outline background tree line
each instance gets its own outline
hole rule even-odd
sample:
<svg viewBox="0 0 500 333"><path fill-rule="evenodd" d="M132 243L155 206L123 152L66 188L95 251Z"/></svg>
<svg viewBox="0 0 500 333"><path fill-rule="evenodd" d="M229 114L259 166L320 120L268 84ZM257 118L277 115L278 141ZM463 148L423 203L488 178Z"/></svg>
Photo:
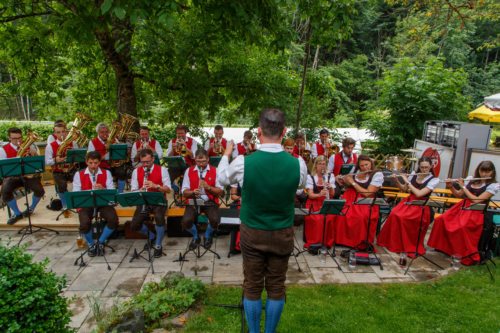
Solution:
<svg viewBox="0 0 500 333"><path fill-rule="evenodd" d="M77 111L88 113L97 121L116 119L118 111L128 113L157 126L183 122L195 128L207 122L256 125L258 112L265 106L279 107L287 113L290 127L369 127L379 136L382 151L388 152L411 146L415 137L420 137L424 120L435 119L464 120L466 114L487 95L495 93L500 89L500 44L499 3L493 0L475 1L453 0L386 1L376 0L354 1L301 0L294 2L282 0L208 0L149 1L131 0L2 0L0 7L0 118L50 120L61 118L70 120Z"/></svg>

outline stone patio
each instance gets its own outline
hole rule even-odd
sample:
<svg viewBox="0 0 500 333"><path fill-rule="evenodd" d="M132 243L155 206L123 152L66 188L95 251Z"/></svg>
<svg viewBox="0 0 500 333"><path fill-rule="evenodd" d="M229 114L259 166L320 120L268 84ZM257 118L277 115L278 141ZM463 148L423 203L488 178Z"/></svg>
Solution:
<svg viewBox="0 0 500 333"><path fill-rule="evenodd" d="M56 226L60 234L43 231L28 235L21 242L37 261L49 258L48 268L60 275L66 275L68 283L63 295L70 299L73 315L71 325L79 332L91 332L95 324L91 311L89 298L99 299L104 308L138 293L144 284L151 281L157 281L169 271L178 271L209 284L241 285L243 278L241 255L233 255L228 259L229 245L229 236L220 236L215 239L212 249L220 254L220 259L209 253L198 259L192 253L188 254L186 262L174 262L186 248L190 239L183 237L165 237L163 246L166 255L154 261L154 275L148 262L141 259L129 262L135 248L142 250L145 240L122 239L112 239L109 243L116 252L106 251L106 259L110 267L109 271L103 257L91 258L85 255L86 266L80 267L73 264L82 251L76 247L77 231L77 216L55 222L56 213L43 208L48 204L51 190L32 217L33 225ZM348 267L346 260L337 256L336 260L340 265L341 271L331 257L324 262L306 252L290 258L286 284L359 283L386 283L417 282L431 279L451 273L450 260L444 254L429 250L426 256L446 269L439 269L422 258L415 260L406 276L403 269L398 263L399 256L377 247L377 253L383 264L383 271L377 266L358 266L352 270ZM14 230L5 224L6 210L0 211L0 241L4 243L17 244L21 237L16 230L27 223L26 219L19 221ZM302 227L298 227L295 236L297 249L302 249ZM335 252L339 255L342 248L337 248Z"/></svg>

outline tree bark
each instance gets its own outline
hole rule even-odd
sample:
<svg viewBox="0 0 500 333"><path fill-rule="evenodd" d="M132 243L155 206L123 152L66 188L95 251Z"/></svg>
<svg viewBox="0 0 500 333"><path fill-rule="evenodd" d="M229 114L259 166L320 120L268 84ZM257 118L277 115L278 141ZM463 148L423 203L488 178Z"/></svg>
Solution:
<svg viewBox="0 0 500 333"><path fill-rule="evenodd" d="M313 63L312 68L314 70L316 70L318 66L319 56L320 45L317 45L316 49Z"/></svg>
<svg viewBox="0 0 500 333"><path fill-rule="evenodd" d="M299 97L298 108L297 115L296 116L295 131L298 132L300 128L301 117L302 115L303 97L305 88L306 78L308 63L310 52L310 45L311 27L309 21L307 23L307 27L305 43L305 55L303 61L303 68L302 79Z"/></svg>

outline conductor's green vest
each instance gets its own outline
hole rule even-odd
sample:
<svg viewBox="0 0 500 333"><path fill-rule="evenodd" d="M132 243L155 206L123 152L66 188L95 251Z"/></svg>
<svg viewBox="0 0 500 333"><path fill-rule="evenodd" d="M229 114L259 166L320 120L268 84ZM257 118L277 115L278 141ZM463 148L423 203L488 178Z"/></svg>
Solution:
<svg viewBox="0 0 500 333"><path fill-rule="evenodd" d="M266 230L277 230L293 226L294 218L294 206L295 194L300 181L300 167L298 159L288 153L283 151L278 153L259 150L244 158L244 174L241 205L240 218L243 224L255 229Z"/></svg>

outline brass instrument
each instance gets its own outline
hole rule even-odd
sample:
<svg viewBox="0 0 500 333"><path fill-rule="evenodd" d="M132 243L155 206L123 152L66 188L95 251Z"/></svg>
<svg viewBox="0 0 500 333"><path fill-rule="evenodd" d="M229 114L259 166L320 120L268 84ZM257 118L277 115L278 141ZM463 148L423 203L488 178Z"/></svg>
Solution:
<svg viewBox="0 0 500 333"><path fill-rule="evenodd" d="M252 138L252 140L245 140L244 139L243 144L246 150L245 155L249 155L255 151L255 142L256 144L255 138Z"/></svg>
<svg viewBox="0 0 500 333"><path fill-rule="evenodd" d="M307 145L307 143L303 144L305 145L300 144L296 145L298 146L298 155L302 157L306 163L309 162L309 161L311 157L311 150L306 149Z"/></svg>
<svg viewBox="0 0 500 333"><path fill-rule="evenodd" d="M135 142L139 137L138 133L132 132L131 129L134 124L137 120L137 118L128 114L124 113L120 113L120 121L121 125L122 125L117 134L117 139L121 142L125 142L130 141Z"/></svg>
<svg viewBox="0 0 500 333"><path fill-rule="evenodd" d="M222 144L222 139L218 138L214 138L214 143L213 150L216 155L217 153L217 156L222 156L224 152L224 148Z"/></svg>
<svg viewBox="0 0 500 333"><path fill-rule="evenodd" d="M72 127L72 128L61 144L58 148L56 153L56 157L66 157L67 153L67 151L70 147L70 144L76 140L81 134L80 130L79 130L74 127ZM68 172L75 167L75 163L60 163L59 168L63 170L63 172L67 173ZM55 164L53 168L57 167L55 166Z"/></svg>
<svg viewBox="0 0 500 333"><path fill-rule="evenodd" d="M328 139L325 143L325 153L324 153L327 158L339 152L340 149L338 145L334 144L332 140L330 139Z"/></svg>
<svg viewBox="0 0 500 333"><path fill-rule="evenodd" d="M29 131L27 134L26 141L23 141L19 148L17 152L17 157L24 157L28 155L30 148L33 144L35 142L40 138L38 134L34 132Z"/></svg>
<svg viewBox="0 0 500 333"><path fill-rule="evenodd" d="M106 141L106 151L110 152L109 151L110 145L116 143L119 134L122 130L123 126L122 126L121 122L117 121L113 121L112 125L111 126L111 130L107 140Z"/></svg>
<svg viewBox="0 0 500 333"><path fill-rule="evenodd" d="M187 155L187 149L185 140L181 138L178 138L176 141L175 151L177 155L184 157Z"/></svg>
<svg viewBox="0 0 500 333"><path fill-rule="evenodd" d="M75 141L75 143L78 147L82 148L83 147L87 147L88 145L89 140L87 136L83 133L81 131L78 137Z"/></svg>
<svg viewBox="0 0 500 333"><path fill-rule="evenodd" d="M77 112L76 115L76 117L72 124L72 127L70 131L74 128L81 131L92 119L88 116L82 113Z"/></svg>

